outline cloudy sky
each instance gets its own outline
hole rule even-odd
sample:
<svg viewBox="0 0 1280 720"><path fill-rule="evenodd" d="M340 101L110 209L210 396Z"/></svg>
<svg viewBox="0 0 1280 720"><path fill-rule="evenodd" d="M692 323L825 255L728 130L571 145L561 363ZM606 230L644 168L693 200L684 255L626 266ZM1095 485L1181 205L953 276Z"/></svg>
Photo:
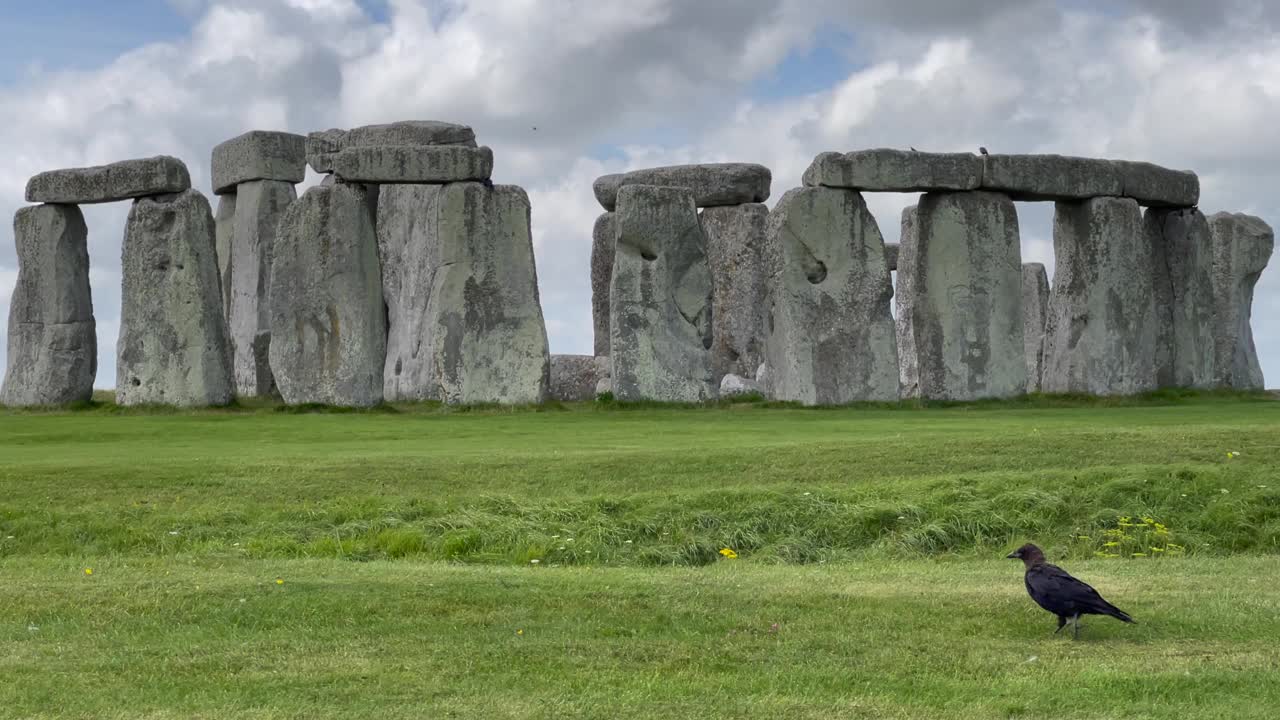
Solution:
<svg viewBox="0 0 1280 720"><path fill-rule="evenodd" d="M554 353L591 352L589 261L592 222L598 213L590 182L601 173L683 162L748 161L773 168L773 200L795 185L816 152L888 146L940 151L1047 152L1148 160L1200 173L1204 211L1247 211L1280 225L1280 3L1259 0L632 0L44 0L4 9L0 29L0 214L8 218L22 204L25 180L38 171L161 154L177 155L189 163L196 186L208 193L210 148L249 129L312 130L409 119L437 119L469 124L496 153L495 181L521 184L529 190L542 298ZM120 244L127 204L87 208L100 353L99 387L114 386L114 345L118 330ZM1272 269L1259 286L1253 324L1269 386L1280 386L1280 269ZM1024 259L1052 265L1051 206L1023 204L1019 207ZM0 317L5 317L17 270L10 225L0 228ZM879 194L868 198L887 240L897 239L899 212L911 197Z"/></svg>

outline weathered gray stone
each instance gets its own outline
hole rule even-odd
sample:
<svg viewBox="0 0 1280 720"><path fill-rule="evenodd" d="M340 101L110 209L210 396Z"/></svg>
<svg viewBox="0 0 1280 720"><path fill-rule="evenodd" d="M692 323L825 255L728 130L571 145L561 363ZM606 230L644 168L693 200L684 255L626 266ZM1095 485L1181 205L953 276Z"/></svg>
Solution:
<svg viewBox="0 0 1280 720"><path fill-rule="evenodd" d="M706 241L691 192L685 188L629 185L618 193L616 256L611 287L610 354L614 395L619 399L694 402L715 398L716 390L711 360L712 328L712 283L706 253Z"/></svg>
<svg viewBox="0 0 1280 720"><path fill-rule="evenodd" d="M230 317L231 279L231 250L235 231L236 193L228 193L218 197L218 205L215 217L215 245L218 264L224 317Z"/></svg>
<svg viewBox="0 0 1280 720"><path fill-rule="evenodd" d="M700 217L707 244L706 252L712 278L713 296L711 313L713 329L712 362L716 380L728 374L750 377L764 358L765 327L766 273L764 262L764 251L768 209L764 204L745 204L734 206L710 207L702 211Z"/></svg>
<svg viewBox="0 0 1280 720"><path fill-rule="evenodd" d="M1140 210L1135 199L1097 198L1083 201L1057 204L1054 223L1055 273L1050 298L1043 353L1042 391L1049 393L1084 393L1094 395L1125 395L1150 391L1156 387L1156 338L1151 251L1145 241Z"/></svg>
<svg viewBox="0 0 1280 720"><path fill-rule="evenodd" d="M1027 393L1040 393L1043 362L1043 342L1050 290L1046 268L1042 263L1027 263L1022 265L1022 305L1025 360L1027 371Z"/></svg>
<svg viewBox="0 0 1280 720"><path fill-rule="evenodd" d="M734 374L726 374L721 380L719 388L719 397L724 398L737 397L761 392L755 380L747 378Z"/></svg>
<svg viewBox="0 0 1280 720"><path fill-rule="evenodd" d="M886 263L890 271L897 271L900 252L900 243L886 243L885 247L886 251Z"/></svg>
<svg viewBox="0 0 1280 720"><path fill-rule="evenodd" d="M0 394L0 405L17 406L60 405L91 400L97 360L96 331L90 291L86 225L80 209L73 205L43 205L18 209L13 225L17 249L18 273L9 310L7 368Z"/></svg>
<svg viewBox="0 0 1280 720"><path fill-rule="evenodd" d="M491 177L493 166L493 154L489 147L474 148L455 145L433 146L364 146L352 147L334 155L332 165L335 176L343 182L393 184L427 183L438 184L472 181L486 181Z"/></svg>
<svg viewBox="0 0 1280 720"><path fill-rule="evenodd" d="M383 367L386 349L387 327L376 235L365 189L361 186L341 183L328 187L312 187L286 209L277 230L270 275L271 338L269 348L270 367L283 400L289 404L319 403L342 406L373 406L383 401Z"/></svg>
<svg viewBox="0 0 1280 720"><path fill-rule="evenodd" d="M117 403L123 405L158 404L185 407L224 405L232 400L234 387L226 322L223 314L215 244L215 223L209 202L199 191L190 190L174 195L137 199L129 214L123 246L122 269L122 306L117 354Z"/></svg>
<svg viewBox="0 0 1280 720"><path fill-rule="evenodd" d="M963 400L1010 397L1025 394L1027 386L1022 307L1022 272L1018 221L1013 202L1004 194L985 192L925 193L918 206L917 235L913 266L915 295L912 320L921 396L928 399Z"/></svg>
<svg viewBox="0 0 1280 720"><path fill-rule="evenodd" d="M609 326L610 309L609 300L615 250L616 236L615 213L607 212L597 218L594 226L591 259L592 305L594 337L594 353L598 356L607 356L609 352L610 333Z"/></svg>
<svg viewBox="0 0 1280 720"><path fill-rule="evenodd" d="M1167 169L1147 162L1113 161L1120 175L1123 195L1137 200L1140 205L1155 207L1193 207L1199 203L1200 189L1198 176L1193 172Z"/></svg>
<svg viewBox="0 0 1280 720"><path fill-rule="evenodd" d="M236 194L237 199L229 269L224 277L229 277L229 289L223 289L228 298L227 314L233 357L233 365L237 394L243 397L267 397L275 394L275 384L270 366L269 351L271 332L271 269L277 229L286 210L297 198L294 184L285 181L262 180L241 183Z"/></svg>
<svg viewBox="0 0 1280 720"><path fill-rule="evenodd" d="M595 398L601 381L609 380L610 364L609 358L602 356L572 355L552 355L550 359L550 398L562 402L578 402L589 401Z"/></svg>
<svg viewBox="0 0 1280 720"><path fill-rule="evenodd" d="M212 152L212 181L214 192L219 195L235 192L236 185L245 182L260 180L272 180L296 184L304 181L306 164L305 140L303 136L284 132L264 131L251 131L217 145Z"/></svg>
<svg viewBox="0 0 1280 720"><path fill-rule="evenodd" d="M597 199L606 210L615 211L620 188L629 185L646 185L684 188L690 190L697 208L763 202L769 198L772 179L771 171L762 165L742 163L722 163L670 166L644 169L618 174L606 175L597 179L592 187Z"/></svg>
<svg viewBox="0 0 1280 720"><path fill-rule="evenodd" d="M1216 339L1215 365L1218 385L1240 389L1265 389L1264 378L1259 364L1251 326L1252 305L1255 285L1269 262L1274 248L1274 232L1268 224L1259 218L1242 214L1218 213L1209 218L1213 244L1213 274Z"/></svg>
<svg viewBox="0 0 1280 720"><path fill-rule="evenodd" d="M390 332L385 371L386 393L391 399L436 399L452 404L500 403L515 404L543 402L548 394L550 362L545 326L540 304L530 227L530 205L525 191L515 186L487 187L478 183L457 183L441 186L383 186L379 204L378 227L379 248L383 257Z"/></svg>
<svg viewBox="0 0 1280 720"><path fill-rule="evenodd" d="M30 202L69 204L89 204L122 201L142 197L183 192L191 187L189 172L181 160L166 155L151 158L130 160L95 167L55 170L38 174L29 180L26 189L26 199Z"/></svg>
<svg viewBox="0 0 1280 720"><path fill-rule="evenodd" d="M411 146L456 145L476 148L475 134L470 127L456 124L434 121L404 121L395 123L365 126L347 130L334 129L311 133L307 136L305 144L307 162L318 172L328 173L333 171L333 156L350 147L371 146Z"/></svg>
<svg viewBox="0 0 1280 720"><path fill-rule="evenodd" d="M916 296L916 281L915 274L918 216L918 205L905 207L901 215L901 231L897 259L897 273L895 294L895 330L899 367L900 394L903 399L920 397L918 364L913 326L913 308Z"/></svg>
<svg viewBox="0 0 1280 720"><path fill-rule="evenodd" d="M770 395L776 399L814 405L828 405L862 401L891 401L899 398L898 366L894 322L889 306L893 293L882 236L861 195L857 191L827 188L799 188L787 192L770 214L767 231L770 275L769 334L766 346Z"/></svg>
<svg viewBox="0 0 1280 720"><path fill-rule="evenodd" d="M1108 160L1052 155L983 155L984 164L982 189L1001 191L1016 200L1040 200L1067 201L1106 196L1122 196L1123 182L1120 170L1114 162Z"/></svg>
<svg viewBox="0 0 1280 720"><path fill-rule="evenodd" d="M1213 266L1213 245L1208 221L1200 211L1192 208L1171 209L1151 208L1144 215L1145 239L1152 253L1154 306L1157 320L1156 379L1157 387L1212 388L1215 384L1215 344Z"/></svg>
<svg viewBox="0 0 1280 720"><path fill-rule="evenodd" d="M843 188L864 191L907 192L920 192L954 190L961 191L978 189L983 177L983 162L979 156L969 153L930 153L881 148L844 153L824 152L816 157L803 176L803 185Z"/></svg>

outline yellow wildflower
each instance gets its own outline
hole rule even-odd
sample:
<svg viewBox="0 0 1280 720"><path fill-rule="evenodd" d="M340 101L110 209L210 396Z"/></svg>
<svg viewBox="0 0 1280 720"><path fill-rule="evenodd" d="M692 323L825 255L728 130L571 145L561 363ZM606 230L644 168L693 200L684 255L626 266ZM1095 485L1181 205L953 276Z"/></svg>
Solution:
<svg viewBox="0 0 1280 720"><path fill-rule="evenodd" d="M738 558L738 554L733 550L729 548L723 548L718 552L723 556L728 559L734 559Z"/></svg>
<svg viewBox="0 0 1280 720"><path fill-rule="evenodd" d="M274 582L278 585L282 585L284 584L284 580L282 578L277 578Z"/></svg>
<svg viewBox="0 0 1280 720"><path fill-rule="evenodd" d="M92 575L93 573L93 569L91 568L85 568L84 571L85 575Z"/></svg>

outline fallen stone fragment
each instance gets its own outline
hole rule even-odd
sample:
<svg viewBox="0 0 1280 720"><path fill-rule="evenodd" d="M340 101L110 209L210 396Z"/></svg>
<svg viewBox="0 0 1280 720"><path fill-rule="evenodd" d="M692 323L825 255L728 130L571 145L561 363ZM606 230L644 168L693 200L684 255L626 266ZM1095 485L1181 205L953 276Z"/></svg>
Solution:
<svg viewBox="0 0 1280 720"><path fill-rule="evenodd" d="M394 123L364 126L348 130L333 129L309 134L306 139L305 148L307 162L319 173L333 172L333 156L350 147L371 146L411 146L456 145L476 148L475 134L470 127L451 123L432 121L404 121Z"/></svg>
<svg viewBox="0 0 1280 720"><path fill-rule="evenodd" d="M912 304L912 323L918 367L920 395L928 399L963 401L1024 395L1027 385L1022 306L1022 273L1018 219L1013 203L1006 195L988 192L926 193L918 205L916 246L913 263L915 300Z"/></svg>
<svg viewBox="0 0 1280 720"><path fill-rule="evenodd" d="M220 195L234 192L239 183L261 180L272 180L296 184L304 181L306 164L305 140L303 136L284 132L264 131L251 131L217 145L212 152L212 176L214 193Z"/></svg>
<svg viewBox="0 0 1280 720"><path fill-rule="evenodd" d="M552 355L550 361L550 398L562 402L581 402L593 400L602 381L609 380L610 362L607 357L580 355Z"/></svg>
<svg viewBox="0 0 1280 720"><path fill-rule="evenodd" d="M215 244L215 223L208 200L196 190L187 190L178 194L137 199L129 213L122 253L122 305L117 354L117 403L124 405L154 404L184 407L227 405L234 396L230 349L223 312Z"/></svg>
<svg viewBox="0 0 1280 720"><path fill-rule="evenodd" d="M982 189L1000 191L1019 201L1069 201L1108 196L1117 197L1123 195L1123 181L1119 167L1113 161L1055 155L983 155L984 164Z"/></svg>
<svg viewBox="0 0 1280 720"><path fill-rule="evenodd" d="M652 400L670 402L698 402L715 398L716 388L711 361L712 332L712 283L706 253L706 241L691 191L681 188L630 184L619 191L617 216L618 230L611 294L610 354L613 391L619 400Z"/></svg>
<svg viewBox="0 0 1280 720"><path fill-rule="evenodd" d="M739 376L735 374L727 374L721 379L719 394L721 398L739 397L759 392L759 386L755 380Z"/></svg>
<svg viewBox="0 0 1280 720"><path fill-rule="evenodd" d="M1043 351L1042 391L1048 393L1079 393L1103 396L1138 394L1156 388L1156 320L1154 306L1152 253L1144 239L1141 212L1135 199L1097 198L1083 201L1057 203L1054 223L1055 273L1050 296Z"/></svg>
<svg viewBox="0 0 1280 720"><path fill-rule="evenodd" d="M286 210L297 198L294 184L285 181L261 180L242 183L238 186L230 264L227 274L229 281L227 313L237 394L242 397L271 397L276 391L269 356L271 333L271 269L278 226Z"/></svg>
<svg viewBox="0 0 1280 720"><path fill-rule="evenodd" d="M762 204L739 205L707 208L700 213L701 223L707 242L707 258L711 272L713 292L711 317L713 328L712 361L716 379L728 374L751 376L764 358L765 327L766 275L764 252L768 208Z"/></svg>
<svg viewBox="0 0 1280 720"><path fill-rule="evenodd" d="M1265 381L1258 359L1251 326L1252 306L1255 286L1270 260L1274 247L1274 232L1266 222L1257 217L1241 214L1219 213L1209 217L1213 246L1213 274L1216 338L1215 362L1218 385L1238 389L1265 389Z"/></svg>
<svg viewBox="0 0 1280 720"><path fill-rule="evenodd" d="M191 187L188 169L181 160L166 155L153 158L130 160L94 167L57 170L41 173L31 178L26 186L26 199L30 202L69 204L92 204L121 201L142 197L183 192Z"/></svg>
<svg viewBox="0 0 1280 720"><path fill-rule="evenodd" d="M630 185L647 185L685 188L691 192L696 208L764 202L769 198L772 179L771 171L762 165L742 163L723 163L670 166L644 169L618 174L606 175L597 179L593 185L596 198L606 210L615 211L620 188Z"/></svg>
<svg viewBox="0 0 1280 720"><path fill-rule="evenodd" d="M899 367L900 398L916 398L920 395L918 365L913 324L913 308L916 297L915 267L917 241L918 205L905 207L901 215L900 241L896 258L897 280L894 296L895 306L895 330Z"/></svg>
<svg viewBox="0 0 1280 720"><path fill-rule="evenodd" d="M18 209L13 225L17 251L18 272L9 309L7 363L3 385L0 389L0 405L15 407L63 405L91 400L97 365L96 327L90 291L86 225L79 207L72 205L42 205Z"/></svg>
<svg viewBox="0 0 1280 720"><path fill-rule="evenodd" d="M860 193L850 190L811 187L789 190L770 214L767 231L770 273L769 334L766 346L770 395L776 399L814 405L835 405L861 401L893 401L899 398L899 374L894 322L890 309L893 293L882 236Z"/></svg>
<svg viewBox="0 0 1280 720"><path fill-rule="evenodd" d="M1117 168L1121 178L1123 196L1137 200L1140 205L1152 207L1167 207L1190 208L1198 204L1200 195L1200 186L1198 176L1192 172L1167 169L1147 162L1113 161Z"/></svg>
<svg viewBox="0 0 1280 720"><path fill-rule="evenodd" d="M1156 382L1158 387L1213 388L1216 382L1213 264L1214 247L1208 221L1200 211L1192 208L1149 208L1144 215L1145 240L1152 253L1154 303L1157 323Z"/></svg>
<svg viewBox="0 0 1280 720"><path fill-rule="evenodd" d="M418 146L361 146L349 148L333 156L333 173L340 181L352 183L405 184L421 183L428 184L440 184L471 181L487 181L491 176L493 168L493 154L489 147L474 148L456 145Z"/></svg>
<svg viewBox="0 0 1280 720"><path fill-rule="evenodd" d="M598 356L607 356L609 352L610 333L609 326L609 297L612 278L616 236L615 213L607 212L598 217L594 225L591 258L592 307L594 336L594 353Z"/></svg>
<svg viewBox="0 0 1280 720"><path fill-rule="evenodd" d="M1025 359L1027 371L1027 393L1040 393L1040 381L1043 364L1043 342L1050 290L1046 268L1042 263L1027 263L1022 265L1022 304Z"/></svg>
<svg viewBox="0 0 1280 720"><path fill-rule="evenodd" d="M283 400L289 404L319 403L339 406L368 407L383 401L383 367L386 350L387 324L374 223L364 186L340 183L329 187L313 187L284 211L276 234L270 277L270 367Z"/></svg>
<svg viewBox="0 0 1280 720"><path fill-rule="evenodd" d="M803 185L843 188L864 191L896 192L964 191L978 189L983 179L983 162L979 156L968 153L930 153L881 148L844 153L824 152L816 157L803 176Z"/></svg>

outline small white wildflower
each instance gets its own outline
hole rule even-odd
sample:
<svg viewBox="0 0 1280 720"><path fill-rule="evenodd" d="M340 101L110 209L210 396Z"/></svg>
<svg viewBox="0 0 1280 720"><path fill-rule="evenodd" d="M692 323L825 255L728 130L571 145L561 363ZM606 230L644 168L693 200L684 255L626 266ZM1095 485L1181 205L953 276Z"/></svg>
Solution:
<svg viewBox="0 0 1280 720"><path fill-rule="evenodd" d="M1221 488L1220 491L1221 494L1229 494L1229 490L1225 488Z"/></svg>
<svg viewBox="0 0 1280 720"><path fill-rule="evenodd" d="M806 492L802 494L805 496L811 496L812 493L810 492Z"/></svg>
<svg viewBox="0 0 1280 720"><path fill-rule="evenodd" d="M10 540L15 539L15 536L11 535L9 535L5 538Z"/></svg>
<svg viewBox="0 0 1280 720"><path fill-rule="evenodd" d="M901 520L905 520L908 519L904 516L899 516L898 519Z"/></svg>
<svg viewBox="0 0 1280 720"><path fill-rule="evenodd" d="M558 550L562 551L566 550L566 546L562 546L564 545L558 547Z"/></svg>
<svg viewBox="0 0 1280 720"><path fill-rule="evenodd" d="M241 603L246 603L246 599L244 598L240 598L239 601Z"/></svg>
<svg viewBox="0 0 1280 720"><path fill-rule="evenodd" d="M633 541L631 540L627 540L626 539L625 544L633 544ZM1262 486L1260 487L1264 487L1266 486Z"/></svg>
<svg viewBox="0 0 1280 720"><path fill-rule="evenodd" d="M574 542L574 538L568 538L567 537L566 542Z"/></svg>
<svg viewBox="0 0 1280 720"><path fill-rule="evenodd" d="M177 531L169 531L168 535L169 534L171 536L175 536L179 535L179 532Z"/></svg>
<svg viewBox="0 0 1280 720"><path fill-rule="evenodd" d="M1188 495L1186 494L1181 494L1181 497L1186 498L1184 497L1188 497Z"/></svg>
<svg viewBox="0 0 1280 720"><path fill-rule="evenodd" d="M557 534L558 535L553 535L551 536L553 540L555 539L559 539L561 536Z"/></svg>
<svg viewBox="0 0 1280 720"><path fill-rule="evenodd" d="M30 625L29 623L27 630L30 632L35 632L39 631L39 627L33 623L31 623Z"/></svg>
<svg viewBox="0 0 1280 720"><path fill-rule="evenodd" d="M539 564L540 562L540 560L535 558L530 561L532 565L533 564Z"/></svg>

